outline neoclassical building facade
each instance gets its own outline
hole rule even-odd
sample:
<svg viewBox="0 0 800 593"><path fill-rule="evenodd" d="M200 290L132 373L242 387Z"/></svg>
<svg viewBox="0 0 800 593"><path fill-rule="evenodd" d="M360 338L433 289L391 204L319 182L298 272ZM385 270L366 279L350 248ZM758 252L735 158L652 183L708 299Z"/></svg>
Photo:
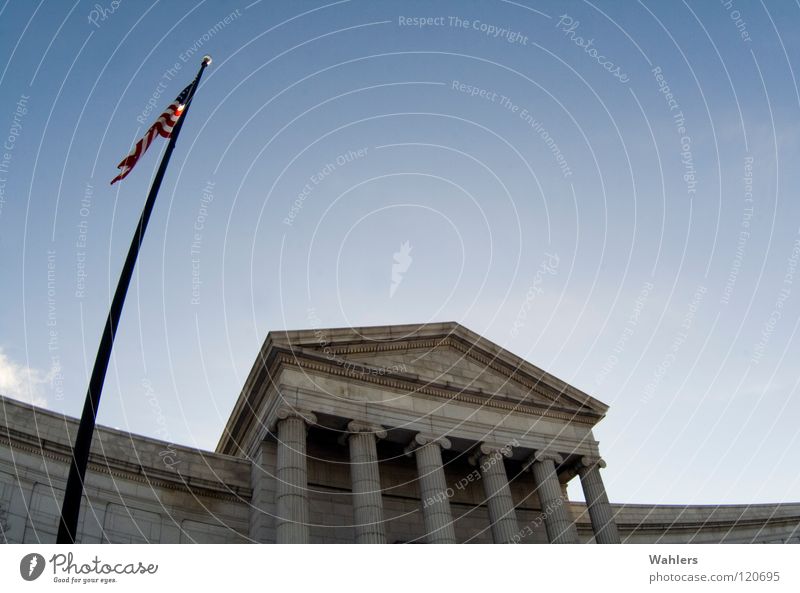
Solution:
<svg viewBox="0 0 800 593"><path fill-rule="evenodd" d="M708 506L622 505L609 503L602 476L605 463L592 429L607 414L608 406L456 323L271 332L260 351L213 453L102 427L95 434L78 534L80 542L455 543L800 542L800 504ZM76 420L2 397L0 421L0 530L6 542L54 542ZM566 484L579 480L586 503L568 501Z"/></svg>

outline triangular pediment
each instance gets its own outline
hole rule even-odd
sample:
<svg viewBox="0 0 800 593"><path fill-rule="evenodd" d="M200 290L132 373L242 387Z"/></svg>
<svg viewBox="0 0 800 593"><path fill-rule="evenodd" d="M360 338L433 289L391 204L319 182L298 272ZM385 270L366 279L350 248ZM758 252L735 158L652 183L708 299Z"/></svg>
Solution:
<svg viewBox="0 0 800 593"><path fill-rule="evenodd" d="M268 393L275 393L285 369L302 369L302 376L321 375L329 379L329 385L341 384L344 392L352 386L373 387L380 390L479 406L525 417L546 417L558 422L593 426L605 415L608 406L456 322L430 324L323 329L270 332L259 353L229 419L217 450L227 454L242 454L251 439L259 439L261 423L259 417L269 402Z"/></svg>
<svg viewBox="0 0 800 593"><path fill-rule="evenodd" d="M345 359L369 365L375 368L413 374L422 381L437 384L445 384L454 388L473 391L483 391L489 394L503 394L512 399L523 400L534 400L544 404L552 401L515 381L512 377L488 366L477 362L467 353L458 350L448 343L440 343L430 347L413 345L400 350L382 351L366 353L351 353L341 356Z"/></svg>
<svg viewBox="0 0 800 593"><path fill-rule="evenodd" d="M384 326L361 328L304 330L293 332L276 332L273 336L274 345L291 351L294 357L310 356L328 360L337 366L353 370L355 375L394 377L446 389L532 405L554 407L579 414L604 415L607 406L457 323L456 322L407 326Z"/></svg>

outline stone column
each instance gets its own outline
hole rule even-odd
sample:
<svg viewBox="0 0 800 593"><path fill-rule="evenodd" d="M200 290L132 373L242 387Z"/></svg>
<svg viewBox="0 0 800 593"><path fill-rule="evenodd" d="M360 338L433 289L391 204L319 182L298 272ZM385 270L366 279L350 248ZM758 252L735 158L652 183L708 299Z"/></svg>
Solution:
<svg viewBox="0 0 800 593"><path fill-rule="evenodd" d="M309 543L309 507L307 487L307 468L306 443L307 425L316 423L316 417L312 413L295 409L282 408L277 411L277 438L278 442L276 472L277 481L276 488L276 506L277 522L276 537L277 543Z"/></svg>
<svg viewBox="0 0 800 593"><path fill-rule="evenodd" d="M607 466L601 458L582 457L578 470L595 538L597 544L616 544L621 543L614 517L599 470Z"/></svg>
<svg viewBox="0 0 800 593"><path fill-rule="evenodd" d="M470 458L470 462L477 465L481 476L489 514L491 531L493 540L495 544L511 543L519 530L513 501L503 460L511 454L511 448L480 444L474 455Z"/></svg>
<svg viewBox="0 0 800 593"><path fill-rule="evenodd" d="M251 481L252 495L249 512L250 516L250 524L249 535L252 540L259 543L276 543L275 500L277 482L276 478L277 446L275 442L265 440L261 442L253 453L251 461Z"/></svg>
<svg viewBox="0 0 800 593"><path fill-rule="evenodd" d="M565 501L568 500L568 482L564 481L559 481L560 484L562 496Z"/></svg>
<svg viewBox="0 0 800 593"><path fill-rule="evenodd" d="M377 544L386 543L382 501L382 493L379 472L376 442L378 438L386 438L387 432L381 427L352 420L347 426L353 499L354 523L356 543Z"/></svg>
<svg viewBox="0 0 800 593"><path fill-rule="evenodd" d="M567 500L563 495L556 471L555 463L561 463L564 459L556 453L544 451L537 451L530 461L530 465L536 485L538 495L544 516L547 535L550 543L577 543L577 530L570 516Z"/></svg>
<svg viewBox="0 0 800 593"><path fill-rule="evenodd" d="M422 509L426 533L426 541L430 544L445 544L456 543L455 533L452 514L449 501L452 491L447 485L442 461L441 450L451 448L450 440L442 437L436 439L418 434L406 450L407 455L414 451L418 471Z"/></svg>

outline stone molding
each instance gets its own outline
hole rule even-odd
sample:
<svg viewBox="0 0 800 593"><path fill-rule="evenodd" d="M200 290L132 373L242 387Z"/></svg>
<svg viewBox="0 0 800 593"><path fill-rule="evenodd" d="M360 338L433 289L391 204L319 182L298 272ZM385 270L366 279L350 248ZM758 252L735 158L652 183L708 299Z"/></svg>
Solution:
<svg viewBox="0 0 800 593"><path fill-rule="evenodd" d="M218 483L184 474L177 471L172 472L143 466L97 454L93 452L90 455L87 471L103 474L153 487L182 491L197 496L207 497L232 502L248 501L252 499L252 489ZM0 433L0 445L7 446L12 450L23 451L30 454L62 463L68 467L71 461L71 451L70 447L45 439L37 439L36 443L10 436L18 431L4 427Z"/></svg>

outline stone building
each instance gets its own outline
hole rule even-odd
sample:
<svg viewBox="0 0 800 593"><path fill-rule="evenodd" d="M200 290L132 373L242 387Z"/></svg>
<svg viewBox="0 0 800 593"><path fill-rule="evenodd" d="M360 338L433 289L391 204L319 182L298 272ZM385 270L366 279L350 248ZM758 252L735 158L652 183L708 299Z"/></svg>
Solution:
<svg viewBox="0 0 800 593"><path fill-rule="evenodd" d="M226 425L215 452L202 451L99 426L95 434L78 532L80 542L184 542L439 543L800 542L800 504L719 506L620 505L609 503L603 483L601 449L591 430L607 413L606 405L454 322L437 324L278 332L269 333ZM6 542L54 542L76 420L3 397L0 418L0 533ZM587 503L568 502L565 485L578 479Z"/></svg>

